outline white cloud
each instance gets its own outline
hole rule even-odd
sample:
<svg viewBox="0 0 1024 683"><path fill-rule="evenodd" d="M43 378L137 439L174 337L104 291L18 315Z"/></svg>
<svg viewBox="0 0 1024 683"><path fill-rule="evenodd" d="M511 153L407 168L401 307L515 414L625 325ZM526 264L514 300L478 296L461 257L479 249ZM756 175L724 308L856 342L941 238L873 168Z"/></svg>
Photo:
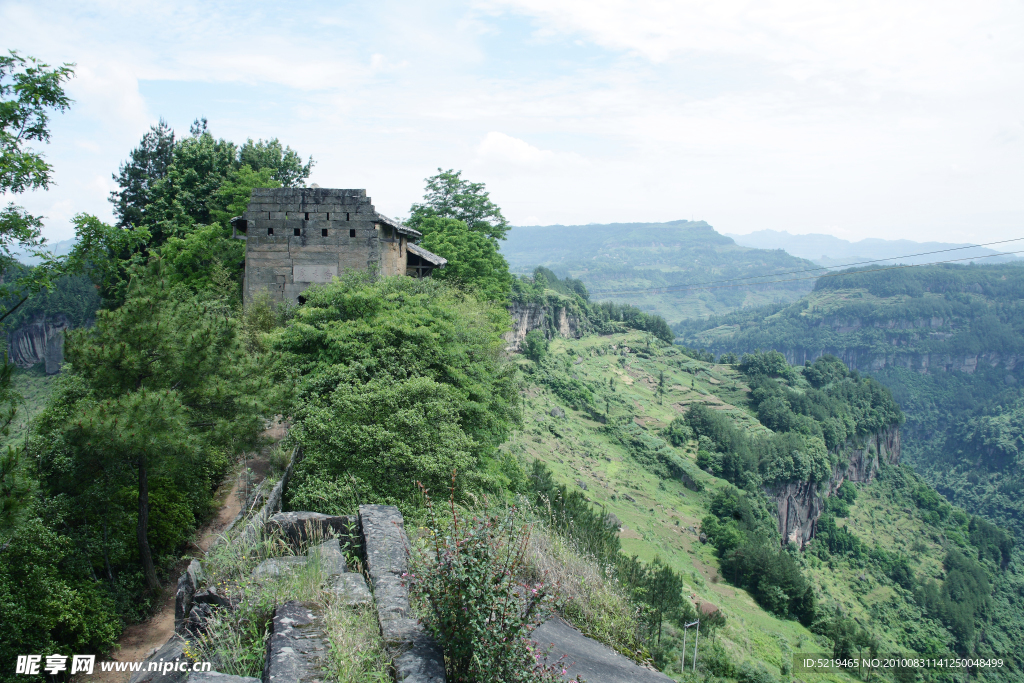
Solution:
<svg viewBox="0 0 1024 683"><path fill-rule="evenodd" d="M276 137L318 160L314 179L322 186L366 187L381 210L403 216L422 193L422 179L439 166L464 169L471 179L485 182L512 222L596 222L702 217L723 231L740 233L765 228L923 239L1018 231L1024 215L1019 189L1024 179L1024 5L1006 1L873 0L852 4L766 0L487 0L310 5L302 11L261 0L196 4L115 1L9 0L0 5L0 39L51 62L77 61L73 111L55 119L53 144L46 150L58 184L48 193L26 194L24 203L46 214L57 202L109 217L109 176L155 119L173 109L180 133L195 114L207 114L215 134L235 139Z"/></svg>
<svg viewBox="0 0 1024 683"><path fill-rule="evenodd" d="M520 166L537 166L546 165L554 161L556 157L555 152L548 150L542 150L520 139L498 132L493 131L488 133L477 147L477 151L482 160L511 163Z"/></svg>

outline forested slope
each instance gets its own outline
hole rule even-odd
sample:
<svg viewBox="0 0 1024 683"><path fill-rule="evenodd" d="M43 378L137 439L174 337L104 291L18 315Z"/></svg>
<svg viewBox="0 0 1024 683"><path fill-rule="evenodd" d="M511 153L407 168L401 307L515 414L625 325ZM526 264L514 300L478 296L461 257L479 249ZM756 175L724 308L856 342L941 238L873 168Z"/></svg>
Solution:
<svg viewBox="0 0 1024 683"><path fill-rule="evenodd" d="M821 279L811 294L791 306L756 309L676 325L681 342L717 353L744 353L758 348L779 350L796 364L830 353L865 371L890 388L906 412L904 455L937 489L972 512L1024 532L1024 502L1015 493L1024 481L1024 425L1021 421L1024 338L1024 270L1014 265L984 266L952 266L948 265L876 272L852 273Z"/></svg>
<svg viewBox="0 0 1024 683"><path fill-rule="evenodd" d="M899 422L899 410L883 388L830 360L800 371L769 354L749 357L742 367L703 361L638 332L553 341L538 362L520 361L527 381L525 430L507 446L513 454L542 461L568 489L567 495L582 497L618 526L623 551L650 562L661 561L680 573L698 601L719 607L727 622L718 629L701 665L707 674L735 677L743 666L767 665L773 675L786 675L793 652L1009 652L1021 629L1017 592L1024 584L1015 567L1003 569L1011 543L1005 533L949 504L908 468L872 445ZM814 512L814 534L801 552L796 544L783 547L778 514L786 486L810 482L820 505ZM656 652L660 662L678 661L681 633L670 623ZM862 456L873 451L870 465L864 469Z"/></svg>

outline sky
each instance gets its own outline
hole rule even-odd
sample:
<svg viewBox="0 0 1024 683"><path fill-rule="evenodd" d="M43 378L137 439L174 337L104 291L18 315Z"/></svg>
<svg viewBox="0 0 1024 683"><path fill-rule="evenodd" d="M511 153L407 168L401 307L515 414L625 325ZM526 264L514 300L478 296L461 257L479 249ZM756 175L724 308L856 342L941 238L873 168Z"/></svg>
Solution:
<svg viewBox="0 0 1024 683"><path fill-rule="evenodd" d="M483 182L514 226L704 219L721 232L741 234L764 229L827 234L854 240L869 237L976 242L1024 236L1024 4L1018 0L885 0L792 2L717 0L502 0L356 3L202 2L0 0L0 46L53 63L75 62L76 77L68 86L74 107L52 120L52 141L41 148L54 168L54 187L8 198L47 218L45 234L53 241L73 236L69 218L82 211L111 221L112 173L160 116L182 136L196 117L206 117L213 135L235 141L275 137L316 162L310 181L324 187L365 188L379 211L402 218L423 194L424 179L440 168L461 169L469 180Z"/></svg>

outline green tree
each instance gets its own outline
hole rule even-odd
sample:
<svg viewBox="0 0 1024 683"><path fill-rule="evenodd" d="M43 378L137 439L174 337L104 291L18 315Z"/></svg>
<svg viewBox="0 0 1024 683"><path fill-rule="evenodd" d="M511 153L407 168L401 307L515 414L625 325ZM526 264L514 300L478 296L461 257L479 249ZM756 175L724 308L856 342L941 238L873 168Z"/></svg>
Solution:
<svg viewBox="0 0 1024 683"><path fill-rule="evenodd" d="M70 107L71 101L64 91L63 84L73 76L73 63L53 68L32 57L24 57L13 50L6 56L0 56L0 194L20 194L29 189L46 189L50 186L52 168L43 155L29 146L33 142L47 143L50 139L49 124L50 111L62 113ZM41 236L42 221L10 202L0 213L0 274L8 276L0 287L0 299L9 299L16 293L25 293L0 316L2 321L32 294L52 283L51 268L44 268L28 277L10 279L7 272L17 263L11 249L16 245L23 251L36 254L45 241Z"/></svg>
<svg viewBox="0 0 1024 683"><path fill-rule="evenodd" d="M125 228L144 225L145 219L145 212L152 200L153 186L165 177L172 161L175 144L175 133L162 118L143 137L138 147L130 152L130 159L120 165L118 174L112 176L119 186L119 190L111 191L109 201L113 204L118 226Z"/></svg>
<svg viewBox="0 0 1024 683"><path fill-rule="evenodd" d="M212 217L226 227L230 219L243 213L247 210L253 188L277 188L282 187L282 183L274 177L274 168L263 168L255 171L247 162L224 181L214 194L212 204L217 207L211 210Z"/></svg>
<svg viewBox="0 0 1024 683"><path fill-rule="evenodd" d="M398 276L375 280L367 273L352 273L336 282L308 290L291 324L277 334L272 355L299 374L299 411L292 428L306 454L294 473L297 490L316 491L319 480L327 490L338 490L326 509L335 510L344 492L333 474L347 468L363 481L364 491L387 499L415 485L415 476L435 483L441 467L470 465L466 485L485 487L497 448L521 420L515 368L503 356L504 343L501 336L508 326L508 316L501 306L482 303L442 282ZM409 475L399 484L387 473L392 459Z"/></svg>
<svg viewBox="0 0 1024 683"><path fill-rule="evenodd" d="M311 156L304 165L300 155L289 147L283 147L277 138L266 141L261 139L255 142L250 138L239 149L238 159L240 166L248 166L257 173L266 170L270 171L270 178L278 183L277 185L260 185L260 187L301 187L309 176L314 163Z"/></svg>
<svg viewBox="0 0 1024 683"><path fill-rule="evenodd" d="M146 269L134 272L126 302L116 310L99 312L95 327L69 332L67 354L74 376L80 379L85 389L58 433L35 443L44 475L43 484L51 495L71 493L84 472L105 473L113 480L124 482L126 472L134 472L136 481L138 554L148 589L159 587L149 540L149 485L152 474L172 471L195 454L219 450L237 453L254 446L261 430L260 399L265 393L238 338L236 323L222 303L191 298L168 284L164 263L155 258ZM66 464L66 453L71 453L71 465Z"/></svg>
<svg viewBox="0 0 1024 683"><path fill-rule="evenodd" d="M445 490L453 471L465 472L475 466L473 451L476 445L460 426L459 397L455 388L422 376L405 379L380 376L365 384L341 384L326 399L315 399L300 408L292 435L302 443L318 446L309 448L289 487L288 498L291 509L313 509L338 515L352 510L359 500L404 506L417 497L417 482L432 490ZM456 479L461 489L461 477Z"/></svg>
<svg viewBox="0 0 1024 683"><path fill-rule="evenodd" d="M22 193L27 189L48 188L51 181L51 167L42 154L27 146L33 141L48 142L51 137L48 127L50 110L64 113L70 106L71 102L62 85L72 77L74 64L66 63L55 69L33 57L24 57L14 50L6 56L0 56L0 192Z"/></svg>
<svg viewBox="0 0 1024 683"><path fill-rule="evenodd" d="M549 342L540 329L535 329L528 332L524 338L523 347L523 351L527 358L539 363L542 358L547 354Z"/></svg>
<svg viewBox="0 0 1024 683"><path fill-rule="evenodd" d="M231 239L226 228L217 223L209 225L198 226L182 238L170 237L160 250L161 257L169 264L168 279L171 284L183 284L194 292L210 290L224 296L228 296L240 303L242 265L245 257L245 245L243 241Z"/></svg>
<svg viewBox="0 0 1024 683"><path fill-rule="evenodd" d="M234 143L216 138L208 131L206 119L193 123L190 136L176 142L166 175L152 186L152 200L144 212L151 235L151 246L160 246L171 236L182 236L196 225L214 222L212 201L217 192L237 167L237 148Z"/></svg>
<svg viewBox="0 0 1024 683"><path fill-rule="evenodd" d="M426 179L426 191L423 204L412 204L411 216L407 223L418 230L421 222L428 218L447 218L462 221L473 231L480 233L495 241L504 239L508 228L508 222L502 214L500 208L491 201L484 183L474 183L462 178L462 171L444 170L438 167L438 174Z"/></svg>
<svg viewBox="0 0 1024 683"><path fill-rule="evenodd" d="M513 279L503 256L499 253L495 242L482 234L469 229L464 221L447 218L429 217L420 221L418 229L424 233L421 244L426 249L447 259L448 263L445 267L434 272L433 277L449 281L477 294L479 298L489 301L506 302L511 291Z"/></svg>

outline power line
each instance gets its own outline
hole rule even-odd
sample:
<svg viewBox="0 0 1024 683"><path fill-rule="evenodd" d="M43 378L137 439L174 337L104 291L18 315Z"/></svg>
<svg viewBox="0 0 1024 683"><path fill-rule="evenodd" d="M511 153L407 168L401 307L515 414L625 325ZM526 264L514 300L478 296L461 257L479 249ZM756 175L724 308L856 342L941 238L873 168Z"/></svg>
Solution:
<svg viewBox="0 0 1024 683"><path fill-rule="evenodd" d="M670 287L699 287L703 284L712 285L724 282L730 282L741 281L824 270L844 268L867 264L884 262L967 249L978 248L1022 240L1023 238L1016 238L988 243L978 244L920 253L832 266L824 266L816 268L799 270L786 272L709 281L705 283L689 283L681 285L674 285ZM942 263L960 260L971 260L1018 253L1022 252L1008 252L972 257L968 259L955 259L951 261L939 261L933 263ZM592 290L590 294L609 293L615 293L620 290ZM754 284L769 284L767 283L750 283ZM929 263L920 265L933 265Z"/></svg>
<svg viewBox="0 0 1024 683"><path fill-rule="evenodd" d="M875 272L948 263L1024 253L1024 250L1012 252L1004 252L988 255L945 260L913 265L899 265L888 267L863 270L856 273L829 273L817 276L770 281L765 282L710 286L717 282L729 282L730 280L715 281L702 285L695 286L683 285L630 290L602 290L601 293L620 294L677 291L695 291L777 284L798 281L811 280L855 274Z"/></svg>

